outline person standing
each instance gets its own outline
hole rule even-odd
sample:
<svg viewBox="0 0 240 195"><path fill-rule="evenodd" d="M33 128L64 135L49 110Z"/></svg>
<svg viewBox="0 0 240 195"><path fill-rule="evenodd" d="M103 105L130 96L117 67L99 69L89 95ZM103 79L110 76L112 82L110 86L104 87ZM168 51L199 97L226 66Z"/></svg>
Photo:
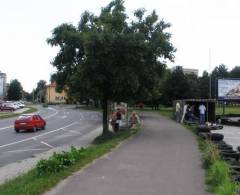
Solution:
<svg viewBox="0 0 240 195"><path fill-rule="evenodd" d="M206 108L204 104L202 102L200 106L199 105L200 119L200 123L201 125L205 123L205 116Z"/></svg>
<svg viewBox="0 0 240 195"><path fill-rule="evenodd" d="M118 132L120 128L121 124L122 117L120 108L118 108L116 114L115 130L115 132Z"/></svg>
<svg viewBox="0 0 240 195"><path fill-rule="evenodd" d="M181 107L179 102L177 102L176 105L175 111L176 121L179 122L180 122L180 111Z"/></svg>

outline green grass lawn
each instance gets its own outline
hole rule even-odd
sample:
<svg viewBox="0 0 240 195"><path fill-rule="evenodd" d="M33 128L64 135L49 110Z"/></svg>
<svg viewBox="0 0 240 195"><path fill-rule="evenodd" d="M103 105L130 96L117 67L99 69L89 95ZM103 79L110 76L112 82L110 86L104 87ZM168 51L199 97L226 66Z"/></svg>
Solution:
<svg viewBox="0 0 240 195"><path fill-rule="evenodd" d="M30 108L22 113L11 113L13 112L5 114L6 113L2 114L4 113L0 113L0 119L2 119L14 117L19 116L21 114L25 114L32 113L37 111L37 108L33 107L28 107L26 108Z"/></svg>
<svg viewBox="0 0 240 195"><path fill-rule="evenodd" d="M240 114L240 107L238 106L235 107L227 106L225 108L225 114ZM216 115L222 115L223 113L223 108L221 107L216 107Z"/></svg>

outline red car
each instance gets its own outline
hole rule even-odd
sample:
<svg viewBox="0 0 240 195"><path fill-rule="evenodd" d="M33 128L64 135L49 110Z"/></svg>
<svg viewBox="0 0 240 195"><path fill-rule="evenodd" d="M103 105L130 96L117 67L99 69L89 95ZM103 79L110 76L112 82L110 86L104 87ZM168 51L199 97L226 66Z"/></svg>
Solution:
<svg viewBox="0 0 240 195"><path fill-rule="evenodd" d="M22 114L24 115L20 115L15 121L14 126L15 130L17 133L21 130L30 130L34 132L38 129L45 129L46 123L46 122L40 115L36 114Z"/></svg>

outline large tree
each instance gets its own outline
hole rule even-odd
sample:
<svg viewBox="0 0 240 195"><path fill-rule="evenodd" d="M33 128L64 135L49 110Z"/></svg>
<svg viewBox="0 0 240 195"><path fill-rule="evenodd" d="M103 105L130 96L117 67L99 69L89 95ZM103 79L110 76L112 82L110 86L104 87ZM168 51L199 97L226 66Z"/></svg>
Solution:
<svg viewBox="0 0 240 195"><path fill-rule="evenodd" d="M209 90L209 86L210 80L208 72L204 71L202 75L199 79L199 94L200 98L207 99L210 97Z"/></svg>
<svg viewBox="0 0 240 195"><path fill-rule="evenodd" d="M188 82L187 77L184 75L183 70L181 66L177 66L176 69L170 72L168 72L168 75L166 79L163 83L162 92L162 103L166 105L172 105L173 100L181 99L185 98L189 98L189 93L191 86L190 87L190 82Z"/></svg>
<svg viewBox="0 0 240 195"><path fill-rule="evenodd" d="M230 71L229 76L229 77L234 78L240 78L240 66L236 66Z"/></svg>
<svg viewBox="0 0 240 195"><path fill-rule="evenodd" d="M59 87L67 86L70 94L77 94L92 99L97 98L101 101L103 110L103 135L108 134L108 123L107 114L109 101L128 101L132 98L140 97L145 98L155 92L155 87L158 83L165 65L164 59L173 60L173 53L175 50L170 41L170 34L165 30L171 25L159 19L154 10L150 15L146 16L144 9L137 10L134 14L136 18L131 21L126 14L123 0L114 0L101 10L100 16L96 16L88 12L83 13L80 21L77 27L70 24L63 24L57 27L53 30L52 37L48 39L48 43L54 46L61 48L52 63L57 69L57 73L53 76Z"/></svg>
<svg viewBox="0 0 240 195"><path fill-rule="evenodd" d="M226 65L222 64L218 65L220 66L216 66L212 72L211 77L211 97L213 98L217 98L218 91L217 86L217 80L223 78L227 78L229 75L228 69Z"/></svg>
<svg viewBox="0 0 240 195"><path fill-rule="evenodd" d="M45 102L46 88L46 81L44 80L39 80L37 84L37 87L34 91L34 97L35 101L37 98L38 102L44 103L42 102Z"/></svg>
<svg viewBox="0 0 240 195"><path fill-rule="evenodd" d="M7 95L7 99L10 100L16 101L21 99L22 98L22 94L23 90L21 83L16 79L15 79L11 81L8 88Z"/></svg>

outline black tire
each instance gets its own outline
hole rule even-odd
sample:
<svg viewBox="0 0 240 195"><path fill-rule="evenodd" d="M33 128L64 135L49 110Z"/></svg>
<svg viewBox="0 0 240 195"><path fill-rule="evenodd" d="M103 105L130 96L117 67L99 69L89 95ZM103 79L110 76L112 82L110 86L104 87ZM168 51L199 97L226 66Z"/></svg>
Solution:
<svg viewBox="0 0 240 195"><path fill-rule="evenodd" d="M225 149L223 150L219 149L220 152L229 153L238 153L236 151L229 149L231 150Z"/></svg>
<svg viewBox="0 0 240 195"><path fill-rule="evenodd" d="M239 160L240 154L240 153L234 153L220 152L220 155L226 158L227 157L228 158L232 158L236 160L237 162Z"/></svg>
<svg viewBox="0 0 240 195"><path fill-rule="evenodd" d="M198 133L210 133L210 129L206 128L197 128Z"/></svg>
<svg viewBox="0 0 240 195"><path fill-rule="evenodd" d="M32 131L35 132L37 131L37 128L35 127L33 127Z"/></svg>
<svg viewBox="0 0 240 195"><path fill-rule="evenodd" d="M222 141L224 139L224 135L217 133L214 133L210 134L210 139L214 141Z"/></svg>
<svg viewBox="0 0 240 195"><path fill-rule="evenodd" d="M240 172L240 166L238 165L232 165L229 167L233 170L237 170L236 171Z"/></svg>
<svg viewBox="0 0 240 195"><path fill-rule="evenodd" d="M233 147L231 145L225 144L221 144L217 145L217 148L220 150L233 150Z"/></svg>
<svg viewBox="0 0 240 195"><path fill-rule="evenodd" d="M42 130L45 130L45 124L42 128Z"/></svg>
<svg viewBox="0 0 240 195"><path fill-rule="evenodd" d="M19 129L16 129L15 127L15 132L18 133L19 133Z"/></svg>

